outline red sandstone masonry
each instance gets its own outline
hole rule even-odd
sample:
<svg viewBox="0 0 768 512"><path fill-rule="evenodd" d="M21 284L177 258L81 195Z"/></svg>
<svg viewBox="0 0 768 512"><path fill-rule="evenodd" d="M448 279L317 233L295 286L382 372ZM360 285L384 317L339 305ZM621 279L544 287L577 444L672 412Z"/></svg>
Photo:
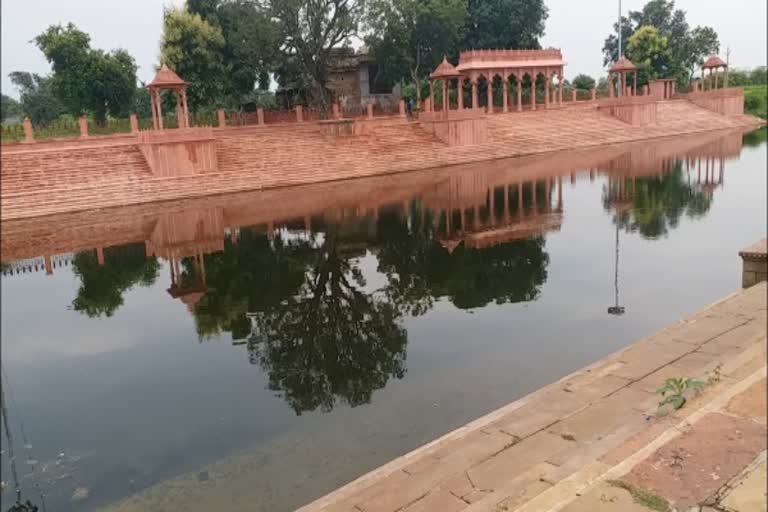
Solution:
<svg viewBox="0 0 768 512"><path fill-rule="evenodd" d="M49 145L47 150L36 151L38 144L3 149L2 182L0 216L1 220L220 193L285 186L379 175L554 151L633 141L714 130L758 126L758 120L748 116L723 116L698 107L687 101L671 101L658 103L657 122L654 126L634 127L599 112L591 102L579 102L564 108L487 116L488 142L480 145L449 147L414 123L380 124L368 135L338 138L322 135L318 124L214 129L219 172L184 178L154 178L135 144L128 144L125 137L100 142L95 136L79 144L72 142Z"/></svg>

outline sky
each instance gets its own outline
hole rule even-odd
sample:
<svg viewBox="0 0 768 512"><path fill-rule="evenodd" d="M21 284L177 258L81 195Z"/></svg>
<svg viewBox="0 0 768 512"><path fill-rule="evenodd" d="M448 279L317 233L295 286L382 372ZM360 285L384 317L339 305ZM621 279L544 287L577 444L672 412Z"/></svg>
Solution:
<svg viewBox="0 0 768 512"><path fill-rule="evenodd" d="M107 50L124 47L137 60L139 80L149 82L158 59L164 6L182 5L184 0L3 0L0 9L1 36L0 87L3 93L19 97L8 78L10 72L20 69L46 75L51 67L30 40L53 24L71 22L91 35L91 46ZM598 76L603 73L601 47L618 15L618 0L545 0L550 12L542 45L560 48L567 63L565 77L570 78L580 73ZM686 10L689 25L710 25L719 33L723 59L726 46L731 48L730 60L733 67L750 68L766 64L766 22L768 1L764 0L676 0L676 7ZM622 0L623 12L641 9L647 0Z"/></svg>

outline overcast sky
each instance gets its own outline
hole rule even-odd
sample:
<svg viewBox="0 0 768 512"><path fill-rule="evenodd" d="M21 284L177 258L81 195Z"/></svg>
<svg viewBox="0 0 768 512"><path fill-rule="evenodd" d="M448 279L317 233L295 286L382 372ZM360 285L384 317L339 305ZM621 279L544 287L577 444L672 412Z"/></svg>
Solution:
<svg viewBox="0 0 768 512"><path fill-rule="evenodd" d="M1 62L2 80L1 85L3 93L18 97L8 78L8 72L23 70L44 74L51 70L41 53L28 41L52 24L73 22L82 30L90 34L92 47L105 49L124 48L135 58L139 67L139 79L149 82L158 59L163 6L183 4L183 0L2 0ZM542 45L561 48L567 64L566 75L569 79L582 72L595 76L602 73L602 44L617 17L618 0L546 0L550 12ZM711 25L719 34L723 58L726 45L731 47L731 64L735 67L753 67L766 64L766 0L676 0L676 6L685 10L690 26ZM640 9L647 0L622 0L624 11Z"/></svg>

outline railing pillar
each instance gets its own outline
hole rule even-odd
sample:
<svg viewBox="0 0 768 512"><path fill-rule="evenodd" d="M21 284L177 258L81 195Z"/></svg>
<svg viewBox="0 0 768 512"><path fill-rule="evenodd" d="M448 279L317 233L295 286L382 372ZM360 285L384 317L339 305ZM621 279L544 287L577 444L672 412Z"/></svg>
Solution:
<svg viewBox="0 0 768 512"><path fill-rule="evenodd" d="M223 109L218 109L217 112L218 126L221 127L225 127L226 125L226 117L225 113Z"/></svg>
<svg viewBox="0 0 768 512"><path fill-rule="evenodd" d="M79 119L79 123L80 135L81 138L88 138L88 130L87 119L85 115L81 115Z"/></svg>
<svg viewBox="0 0 768 512"><path fill-rule="evenodd" d="M596 88L592 88L591 91L591 99L593 102L596 101L597 97L597 93Z"/></svg>
<svg viewBox="0 0 768 512"><path fill-rule="evenodd" d="M304 122L303 121L303 108L300 104L295 107L296 115L296 119L298 123Z"/></svg>
<svg viewBox="0 0 768 512"><path fill-rule="evenodd" d="M135 134L139 132L139 128L137 116L135 113L131 113L129 117L130 121L131 133Z"/></svg>
<svg viewBox="0 0 768 512"><path fill-rule="evenodd" d="M373 105L372 103L368 103L366 106L367 110L367 118L369 119L373 119Z"/></svg>
<svg viewBox="0 0 768 512"><path fill-rule="evenodd" d="M334 102L332 105L332 115L333 119L337 119L337 120L341 118L339 104Z"/></svg>
<svg viewBox="0 0 768 512"><path fill-rule="evenodd" d="M264 116L264 112L263 108L259 107L258 109L257 107L257 124L260 125L264 125L265 123Z"/></svg>
<svg viewBox="0 0 768 512"><path fill-rule="evenodd" d="M406 116L405 105L405 101L402 99L400 99L399 104L399 113L400 117L404 117Z"/></svg>
<svg viewBox="0 0 768 512"><path fill-rule="evenodd" d="M577 100L577 93L576 89L572 89L572 102L576 102Z"/></svg>
<svg viewBox="0 0 768 512"><path fill-rule="evenodd" d="M24 143L34 143L34 134L32 125L31 121L29 117L25 117L23 122L24 132L25 136Z"/></svg>

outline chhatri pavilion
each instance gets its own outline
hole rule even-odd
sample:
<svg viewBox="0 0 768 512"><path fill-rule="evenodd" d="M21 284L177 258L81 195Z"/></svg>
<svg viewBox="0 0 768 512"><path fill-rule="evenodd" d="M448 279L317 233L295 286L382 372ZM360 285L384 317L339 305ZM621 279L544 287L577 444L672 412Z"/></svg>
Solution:
<svg viewBox="0 0 768 512"><path fill-rule="evenodd" d="M565 64L560 49L549 48L541 50L497 49L467 50L460 53L458 65L454 66L445 58L430 76L430 101L426 103L429 111L434 110L434 93L435 83L439 81L442 88L442 111L451 110L450 100L451 90L463 91L465 82L469 81L471 85L471 109L481 108L478 95L481 82L492 84L500 81L502 85L502 98L500 106L505 113L513 106L518 110L523 110L523 86L526 82L531 89L530 100L530 108L535 110L537 105L536 90L536 83L544 84L543 103L545 107L556 104L561 104L563 99L563 73ZM494 111L493 87L486 87L486 108L489 113ZM465 108L463 94L456 94L457 100L456 108L460 110ZM514 84L517 98L510 99L510 82Z"/></svg>

